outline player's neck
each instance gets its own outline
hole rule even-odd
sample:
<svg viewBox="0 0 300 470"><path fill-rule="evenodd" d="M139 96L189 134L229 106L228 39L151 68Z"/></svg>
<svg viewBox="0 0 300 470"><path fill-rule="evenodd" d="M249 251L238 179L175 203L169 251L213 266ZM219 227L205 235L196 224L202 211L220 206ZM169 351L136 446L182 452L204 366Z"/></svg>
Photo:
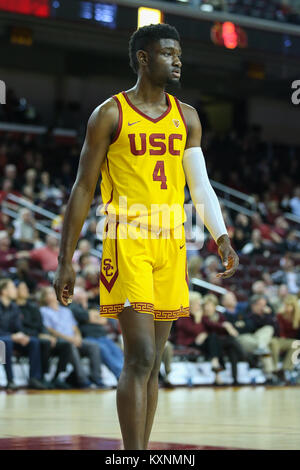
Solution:
<svg viewBox="0 0 300 470"><path fill-rule="evenodd" d="M136 84L131 90L136 98L141 101L148 104L152 104L159 103L165 100L164 87L156 85L151 82L148 77L143 75L144 76L139 76Z"/></svg>

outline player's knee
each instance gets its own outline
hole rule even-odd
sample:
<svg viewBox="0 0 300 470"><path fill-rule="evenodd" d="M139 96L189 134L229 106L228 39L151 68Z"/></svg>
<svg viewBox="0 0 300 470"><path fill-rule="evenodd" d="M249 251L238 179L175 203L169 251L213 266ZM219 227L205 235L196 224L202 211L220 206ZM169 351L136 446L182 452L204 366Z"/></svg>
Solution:
<svg viewBox="0 0 300 470"><path fill-rule="evenodd" d="M155 348L150 345L144 345L144 347L140 349L130 356L126 358L125 362L127 366L134 369L136 374L142 375L149 374L151 371L155 362Z"/></svg>

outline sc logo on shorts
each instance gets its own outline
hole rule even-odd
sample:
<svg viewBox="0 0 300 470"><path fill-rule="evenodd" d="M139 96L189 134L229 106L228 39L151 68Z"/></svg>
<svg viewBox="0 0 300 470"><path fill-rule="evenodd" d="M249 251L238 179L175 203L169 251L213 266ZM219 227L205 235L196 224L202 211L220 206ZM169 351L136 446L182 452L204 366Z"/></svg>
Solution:
<svg viewBox="0 0 300 470"><path fill-rule="evenodd" d="M6 363L5 350L5 342L1 341L0 342L0 364L4 364Z"/></svg>
<svg viewBox="0 0 300 470"><path fill-rule="evenodd" d="M6 86L4 81L0 80L0 104L6 104Z"/></svg>

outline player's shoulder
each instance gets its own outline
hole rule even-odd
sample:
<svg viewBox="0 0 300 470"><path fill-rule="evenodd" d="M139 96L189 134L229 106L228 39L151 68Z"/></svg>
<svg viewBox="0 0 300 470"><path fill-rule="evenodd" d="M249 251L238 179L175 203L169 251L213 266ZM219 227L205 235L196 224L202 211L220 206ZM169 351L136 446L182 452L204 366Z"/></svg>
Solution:
<svg viewBox="0 0 300 470"><path fill-rule="evenodd" d="M103 102L98 105L92 112L89 118L88 123L88 127L91 128L97 127L104 122L113 124L118 120L119 116L119 112L117 103L113 97L110 97Z"/></svg>
<svg viewBox="0 0 300 470"><path fill-rule="evenodd" d="M200 123L198 113L194 107L189 104L186 103L181 101L176 98L183 114L188 127L196 123Z"/></svg>
<svg viewBox="0 0 300 470"><path fill-rule="evenodd" d="M176 98L180 106L180 107L184 113L184 114L191 115L197 114L197 112L195 108L189 104L181 101L177 98Z"/></svg>

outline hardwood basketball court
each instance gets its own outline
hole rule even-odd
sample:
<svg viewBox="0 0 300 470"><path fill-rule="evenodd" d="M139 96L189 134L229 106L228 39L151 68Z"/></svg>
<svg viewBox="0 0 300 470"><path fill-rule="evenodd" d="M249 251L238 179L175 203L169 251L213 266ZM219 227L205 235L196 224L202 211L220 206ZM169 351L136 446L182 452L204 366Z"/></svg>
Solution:
<svg viewBox="0 0 300 470"><path fill-rule="evenodd" d="M268 450L281 449L300 450L300 428L299 423L300 413L299 386L281 387L245 386L243 387L201 387L187 388L179 387L173 390L160 389L158 407L151 437L151 449L263 449ZM0 393L0 449L122 449L116 406L116 389L105 391L57 391L31 392L21 391L10 394L4 391Z"/></svg>

